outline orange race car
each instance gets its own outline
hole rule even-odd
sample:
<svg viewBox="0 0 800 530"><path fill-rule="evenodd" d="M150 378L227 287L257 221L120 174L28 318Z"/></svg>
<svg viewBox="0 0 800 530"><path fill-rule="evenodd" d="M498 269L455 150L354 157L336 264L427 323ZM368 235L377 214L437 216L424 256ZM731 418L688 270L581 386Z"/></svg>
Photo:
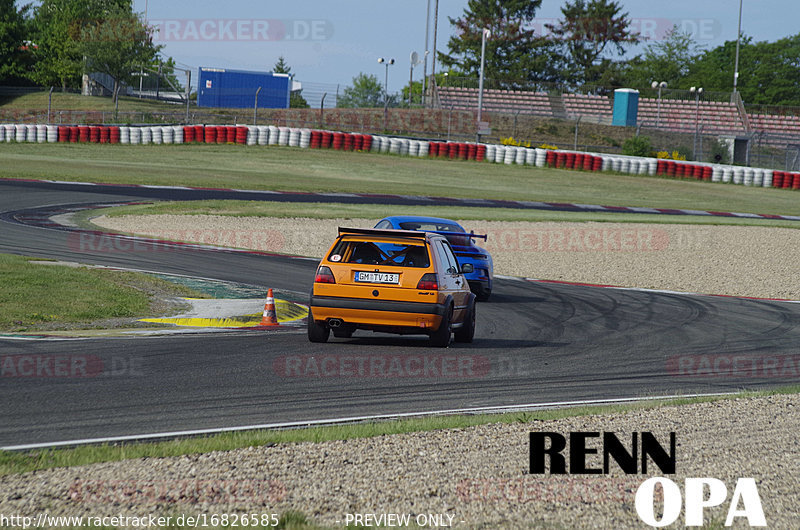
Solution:
<svg viewBox="0 0 800 530"><path fill-rule="evenodd" d="M309 304L308 337L311 342L326 342L332 329L335 337L348 338L358 329L404 334L428 334L433 346L447 347L454 332L456 342L472 342L475 328L475 297L463 274L471 272L472 264L460 266L447 239L436 233L418 231L339 228L339 236L318 266Z"/></svg>

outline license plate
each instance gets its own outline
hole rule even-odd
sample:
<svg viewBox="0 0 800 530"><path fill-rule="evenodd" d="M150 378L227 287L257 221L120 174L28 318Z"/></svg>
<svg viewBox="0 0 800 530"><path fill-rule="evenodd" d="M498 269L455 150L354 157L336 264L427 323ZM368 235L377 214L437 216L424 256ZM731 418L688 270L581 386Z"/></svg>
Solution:
<svg viewBox="0 0 800 530"><path fill-rule="evenodd" d="M397 284L399 283L399 273L392 273L370 272L361 271L355 273L355 281L358 282L374 283Z"/></svg>

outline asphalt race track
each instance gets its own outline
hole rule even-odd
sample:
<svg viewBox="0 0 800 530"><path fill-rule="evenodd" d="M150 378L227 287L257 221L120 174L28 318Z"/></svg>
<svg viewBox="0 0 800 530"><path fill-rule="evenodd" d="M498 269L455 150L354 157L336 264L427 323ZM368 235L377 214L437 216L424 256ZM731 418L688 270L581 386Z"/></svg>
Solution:
<svg viewBox="0 0 800 530"><path fill-rule="evenodd" d="M322 345L308 343L303 327L274 332L250 331L125 338L42 341L0 339L0 359L9 356L80 356L101 361L105 369L91 377L0 377L0 446L361 416L594 399L734 391L775 387L799 382L796 371L782 374L777 370L742 371L712 376L688 376L676 370L679 358L780 358L795 355L800 338L800 304L731 298L661 293L498 279L491 302L479 305L475 343L442 350L428 347L423 337L399 337L359 332L351 340L337 339ZM0 182L0 252L229 280L304 293L309 291L316 263L285 257L174 247L167 251L89 252L75 244L75 232L17 224L1 213L55 205L177 198L168 190L152 190L139 194L123 187L88 188ZM358 361L379 369L358 375Z"/></svg>

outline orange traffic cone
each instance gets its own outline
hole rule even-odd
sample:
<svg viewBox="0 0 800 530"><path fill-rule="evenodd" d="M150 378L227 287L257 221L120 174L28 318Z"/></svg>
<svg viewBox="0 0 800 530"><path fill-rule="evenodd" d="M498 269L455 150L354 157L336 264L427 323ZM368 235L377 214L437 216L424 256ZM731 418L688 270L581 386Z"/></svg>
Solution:
<svg viewBox="0 0 800 530"><path fill-rule="evenodd" d="M273 295L273 290L271 287L268 292L264 310L262 315L261 326L276 326L280 324L277 319L275 305Z"/></svg>

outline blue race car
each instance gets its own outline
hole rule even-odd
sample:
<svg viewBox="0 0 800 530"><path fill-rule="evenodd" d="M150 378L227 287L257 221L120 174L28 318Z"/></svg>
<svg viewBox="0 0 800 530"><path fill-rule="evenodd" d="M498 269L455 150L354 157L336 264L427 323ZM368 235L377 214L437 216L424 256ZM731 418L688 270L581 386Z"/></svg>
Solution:
<svg viewBox="0 0 800 530"><path fill-rule="evenodd" d="M471 290L479 301L487 301L491 295L493 280L493 261L491 255L484 249L474 244L474 238L480 238L486 240L487 235L477 235L472 232L467 233L463 227L453 220L433 217L415 216L390 216L379 221L374 227L380 229L392 229L413 230L433 232L444 235L448 240L460 264L471 263L475 271L465 275Z"/></svg>

